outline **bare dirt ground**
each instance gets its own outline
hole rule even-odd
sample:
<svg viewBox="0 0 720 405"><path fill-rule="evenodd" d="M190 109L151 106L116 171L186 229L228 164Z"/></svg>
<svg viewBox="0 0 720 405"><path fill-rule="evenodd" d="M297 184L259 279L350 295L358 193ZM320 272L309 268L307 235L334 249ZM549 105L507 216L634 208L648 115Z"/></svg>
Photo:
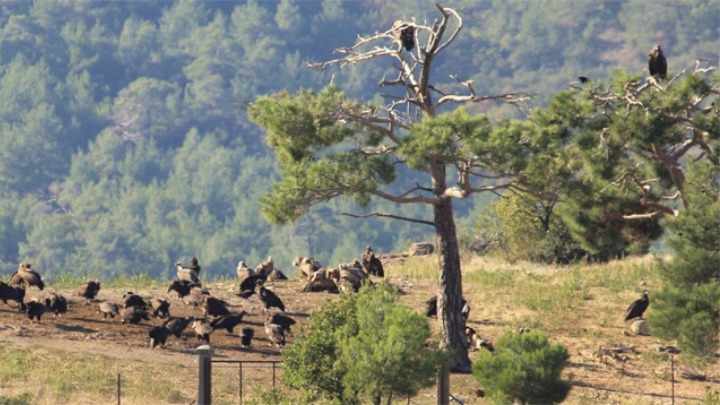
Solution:
<svg viewBox="0 0 720 405"><path fill-rule="evenodd" d="M623 332L623 325L603 326L590 319L567 319L567 333L553 335L552 340L566 345L570 354L570 361L563 375L572 379L573 387L566 403L619 404L671 404L670 362L647 360L657 356L657 341L651 337L629 336ZM151 327L161 324L163 320L154 318L136 325L122 324L117 316L114 321L104 320L97 312L97 302L88 304L73 290L59 290L69 301L69 312L55 319L51 313L44 314L41 322L31 322L11 302L6 306L0 302L0 342L21 346L37 344L70 352L100 353L118 359L193 366L196 362L196 349L200 344L191 328L186 329L181 339L170 336L165 349L150 349L147 334ZM227 282L206 285L211 295L224 299L229 302L231 311L247 311L243 321L231 336L224 330L217 330L209 337L216 359L239 360L281 360L281 348L271 347L263 327L264 312L256 294L247 300L236 296L238 282ZM295 326L296 333L314 310L324 302L338 300L340 296L324 293L300 293L303 282L300 278L267 284L287 305L287 313L301 324ZM491 292L479 292L469 300L474 307L469 324L485 337L495 340L505 329L516 326L517 313L510 308L495 308L490 312L482 308L481 295ZM707 390L720 388L720 367L715 365L705 369L706 381L693 381L677 377L674 389L675 400L679 403L707 403ZM425 300L433 295L435 280L412 280L389 277L389 281L407 293L400 297L400 302L423 311ZM135 290L144 298L159 297L171 300L171 315L202 317L202 309L179 301L174 292L168 293L163 289L153 290ZM598 335L617 336L618 346L636 346L636 352L627 354L624 360L598 357ZM477 384L471 375L452 375L451 391L466 400L467 405L487 401L476 396ZM97 300L122 303L122 290L101 289ZM256 331L250 349L241 348L239 334L242 328L250 326ZM427 389L411 401L415 404L435 403L434 389ZM53 289L50 285L43 293L33 287L27 291L26 302L34 297L43 298ZM288 344L292 344L293 336L288 336ZM432 328L437 328L436 322L431 321ZM472 359L478 352L471 352ZM470 283L465 288L474 288Z"/></svg>

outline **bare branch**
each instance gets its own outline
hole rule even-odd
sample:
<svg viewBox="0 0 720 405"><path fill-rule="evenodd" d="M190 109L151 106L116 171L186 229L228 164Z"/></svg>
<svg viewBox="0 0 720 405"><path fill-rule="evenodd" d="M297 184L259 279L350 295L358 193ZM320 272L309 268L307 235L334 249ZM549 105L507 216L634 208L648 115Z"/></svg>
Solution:
<svg viewBox="0 0 720 405"><path fill-rule="evenodd" d="M384 192L379 190L375 190L370 192L377 196L386 200L402 204L407 203L423 203L435 205L440 203L440 199L436 197L403 197L390 194Z"/></svg>
<svg viewBox="0 0 720 405"><path fill-rule="evenodd" d="M401 220L409 222L421 224L428 225L435 227L435 223L430 221L423 220L390 214L377 212L363 215L350 214L348 213L341 213L343 215L355 218L381 217L383 217Z"/></svg>

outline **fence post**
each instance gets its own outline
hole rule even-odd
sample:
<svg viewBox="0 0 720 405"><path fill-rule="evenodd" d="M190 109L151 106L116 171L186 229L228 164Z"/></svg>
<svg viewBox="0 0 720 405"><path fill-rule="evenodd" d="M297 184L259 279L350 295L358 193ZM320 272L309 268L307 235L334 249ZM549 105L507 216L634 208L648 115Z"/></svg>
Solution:
<svg viewBox="0 0 720 405"><path fill-rule="evenodd" d="M448 366L442 365L438 371L437 396L437 405L449 405L450 387L450 374Z"/></svg>
<svg viewBox="0 0 720 405"><path fill-rule="evenodd" d="M198 358L198 380L197 405L211 405L212 402L211 397L211 374L212 348L208 345L202 345L197 348Z"/></svg>

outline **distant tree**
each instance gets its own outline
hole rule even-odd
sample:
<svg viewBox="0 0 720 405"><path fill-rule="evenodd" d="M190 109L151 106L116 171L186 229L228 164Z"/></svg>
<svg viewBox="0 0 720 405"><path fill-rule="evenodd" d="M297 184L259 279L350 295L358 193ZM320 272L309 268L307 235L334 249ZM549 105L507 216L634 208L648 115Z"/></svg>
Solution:
<svg viewBox="0 0 720 405"><path fill-rule="evenodd" d="M480 192L508 188L510 182L498 179L511 177L523 166L525 148L520 142L521 131L512 131L511 124L496 132L485 116L473 117L461 110L441 115L440 109L452 105L490 100L517 102L524 97L520 93L478 97L471 82L462 83L463 94L454 94L434 87L431 77L433 62L455 39L464 24L454 9L438 7L442 17L436 24L415 26L418 43L412 52L406 52L391 29L360 38L353 46L339 49L340 58L316 64L316 68L352 65L379 59L392 60L396 77L382 79L380 86L399 91L388 95L386 105L363 104L348 98L333 85L317 93L302 90L296 97L283 93L259 98L249 109L249 117L265 130L267 142L275 150L283 177L263 199L263 212L271 221L279 223L293 221L314 205L339 197L351 197L361 206L367 206L374 197L398 204L426 204L433 209L433 220L427 220L380 212L363 215L395 218L434 227L439 255L438 318L443 337L442 346L454 351L453 371L470 372L470 367L461 309L462 289L459 252L453 212L453 199L463 199ZM396 167L406 165L417 172L416 184L401 184L406 190L394 194L387 186L396 180ZM499 184L483 184L476 178L485 176L497 179ZM452 186L447 176L457 173L457 186Z"/></svg>
<svg viewBox="0 0 720 405"><path fill-rule="evenodd" d="M716 353L720 344L720 198L720 167L706 162L691 164L688 171L683 194L688 204L688 208L683 215L668 223L671 234L668 242L673 249L673 257L669 262L659 261L663 284L662 289L653 295L652 308L652 315L649 319L653 334L668 340L676 340L683 353L704 361L717 361Z"/></svg>

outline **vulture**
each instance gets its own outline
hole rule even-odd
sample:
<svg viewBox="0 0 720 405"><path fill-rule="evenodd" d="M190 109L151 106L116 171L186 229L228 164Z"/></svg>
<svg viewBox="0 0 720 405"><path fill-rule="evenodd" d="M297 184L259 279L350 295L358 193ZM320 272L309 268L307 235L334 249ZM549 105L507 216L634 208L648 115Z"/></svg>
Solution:
<svg viewBox="0 0 720 405"><path fill-rule="evenodd" d="M271 281L286 280L289 278L279 269L275 268L267 275L267 280Z"/></svg>
<svg viewBox="0 0 720 405"><path fill-rule="evenodd" d="M255 289L258 282L263 283L266 281L267 277L265 274L255 274L248 277L243 280L240 285L240 291L247 291Z"/></svg>
<svg viewBox="0 0 720 405"><path fill-rule="evenodd" d="M190 262L190 266L188 267L187 268L194 272L195 272L195 274L199 275L201 271L201 267L198 262L198 260L196 257L192 257Z"/></svg>
<svg viewBox="0 0 720 405"><path fill-rule="evenodd" d="M166 300L158 298L153 298L148 302L150 307L153 311L153 316L159 318L166 318L170 316L169 309L170 303Z"/></svg>
<svg viewBox="0 0 720 405"><path fill-rule="evenodd" d="M268 256L268 258L263 262L257 266L256 265L255 271L254 269L255 274L263 274L267 276L275 269L274 267L274 263L272 257L273 256Z"/></svg>
<svg viewBox="0 0 720 405"><path fill-rule="evenodd" d="M192 329L195 331L197 339L202 341L209 345L210 341L209 337L213 330L206 320L202 319L195 319L192 323Z"/></svg>
<svg viewBox="0 0 720 405"><path fill-rule="evenodd" d="M179 338L181 337L183 331L186 329L193 319L192 318L176 317L172 317L161 324L169 330L170 334L172 334Z"/></svg>
<svg viewBox="0 0 720 405"><path fill-rule="evenodd" d="M278 347L285 345L285 341L284 330L282 326L276 324L270 323L266 320L264 324L264 328L267 335L270 341L271 342L269 346L271 346L274 344Z"/></svg>
<svg viewBox="0 0 720 405"><path fill-rule="evenodd" d="M322 267L318 261L313 258L299 257L295 257L292 262L292 265L298 269L302 274L309 278L312 277L313 273L318 270Z"/></svg>
<svg viewBox="0 0 720 405"><path fill-rule="evenodd" d="M373 275L380 277L384 277L384 269L382 263L375 255L371 247L367 246L366 250L362 256L362 266L368 274Z"/></svg>
<svg viewBox="0 0 720 405"><path fill-rule="evenodd" d="M143 309L147 307L147 303L143 299L143 298L136 294L131 291L127 291L123 293L123 307L126 308L133 307L137 307Z"/></svg>
<svg viewBox="0 0 720 405"><path fill-rule="evenodd" d="M60 314L67 312L67 301L63 295L56 293L52 293L50 297L45 300L45 304L48 309L53 312L55 317Z"/></svg>
<svg viewBox="0 0 720 405"><path fill-rule="evenodd" d="M78 295L85 298L88 303L96 298L101 286L99 281L88 280L82 284L78 291Z"/></svg>
<svg viewBox="0 0 720 405"><path fill-rule="evenodd" d="M0 281L0 298L7 306L7 301L11 300L16 302L20 309L25 295L25 289L24 285L12 286Z"/></svg>
<svg viewBox="0 0 720 405"><path fill-rule="evenodd" d="M632 320L630 319L638 318L642 319L644 313L648 307L650 302L648 293L649 292L645 291L642 297L634 302L629 306L625 317L625 321Z"/></svg>
<svg viewBox="0 0 720 405"><path fill-rule="evenodd" d="M281 300L277 295L260 284L259 295L265 311L273 307L279 308L283 313L286 311L284 303Z"/></svg>
<svg viewBox="0 0 720 405"><path fill-rule="evenodd" d="M400 20L396 20L392 28L392 32L396 39L399 40L402 45L407 51L411 51L415 46L415 27L407 23Z"/></svg>
<svg viewBox="0 0 720 405"><path fill-rule="evenodd" d="M195 307L201 304L203 304L207 296L209 296L209 292L205 289L197 288L192 288L188 296L189 298L183 301L187 304L191 304Z"/></svg>
<svg viewBox="0 0 720 405"><path fill-rule="evenodd" d="M296 324L295 320L286 315L281 314L276 313L267 316L267 320L269 323L279 325L291 335L293 335L291 329L292 325Z"/></svg>
<svg viewBox="0 0 720 405"><path fill-rule="evenodd" d="M587 77L583 76L579 76L578 79L582 85L583 84L590 83L591 81L591 79Z"/></svg>
<svg viewBox="0 0 720 405"><path fill-rule="evenodd" d="M649 53L648 56L648 65L649 71L651 76L660 78L661 79L667 79L667 62L665 57L659 45L655 45Z"/></svg>
<svg viewBox="0 0 720 405"><path fill-rule="evenodd" d="M246 313L244 310L239 313L229 313L226 315L217 318L211 321L210 325L213 331L217 329L227 329L228 334L232 334L235 327L241 323L243 317Z"/></svg>
<svg viewBox="0 0 720 405"><path fill-rule="evenodd" d="M250 276L254 275L254 271L248 267L244 261L239 261L238 266L237 264L236 272L239 280L242 280Z"/></svg>
<svg viewBox="0 0 720 405"><path fill-rule="evenodd" d="M20 264L17 270L13 275L9 284L13 285L25 283L30 286L36 286L42 291L45 286L39 274L31 268L31 264L27 263L20 263Z"/></svg>
<svg viewBox="0 0 720 405"><path fill-rule="evenodd" d="M247 300L250 299L248 298L254 294L255 294L255 290L248 290L244 291L241 291L234 294L236 295Z"/></svg>
<svg viewBox="0 0 720 405"><path fill-rule="evenodd" d="M27 314L29 319L32 321L36 317L38 324L41 320L41 316L45 313L45 304L35 301L31 301L26 304L22 304L22 307Z"/></svg>
<svg viewBox="0 0 720 405"><path fill-rule="evenodd" d="M150 318L146 309L139 307L131 306L127 307L121 311L122 323L128 322L132 324L138 324L141 320L145 320L150 321Z"/></svg>
<svg viewBox="0 0 720 405"><path fill-rule="evenodd" d="M186 296L189 295L191 290L195 285L194 283L182 280L173 280L169 286L167 292L173 291L177 292L179 300Z"/></svg>
<svg viewBox="0 0 720 405"><path fill-rule="evenodd" d="M198 286L202 286L197 273L189 268L182 266L180 262L176 262L177 269L177 273L176 277L178 281L179 280L186 281Z"/></svg>
<svg viewBox="0 0 720 405"><path fill-rule="evenodd" d="M250 347L252 338L253 338L254 334L254 330L251 328L243 328L242 331L241 338L242 348L246 349Z"/></svg>
<svg viewBox="0 0 720 405"><path fill-rule="evenodd" d="M426 302L426 316L429 317L437 316L437 297L435 296ZM461 312L461 314L466 322L469 315L470 308L466 300L463 297L461 303L463 306Z"/></svg>
<svg viewBox="0 0 720 405"><path fill-rule="evenodd" d="M206 296L204 302L203 311L203 315L206 316L211 315L209 316L215 317L228 315L229 311L227 307L228 303L226 301L210 296Z"/></svg>
<svg viewBox="0 0 720 405"><path fill-rule="evenodd" d="M156 326L151 328L148 334L150 338L150 347L155 348L159 345L165 348L167 338L170 334L169 329L164 326Z"/></svg>
<svg viewBox="0 0 720 405"><path fill-rule="evenodd" d="M119 308L117 304L109 302L100 302L98 305L98 309L97 313L102 313L103 317L104 321L108 315L109 315L113 321L115 316L119 314Z"/></svg>

